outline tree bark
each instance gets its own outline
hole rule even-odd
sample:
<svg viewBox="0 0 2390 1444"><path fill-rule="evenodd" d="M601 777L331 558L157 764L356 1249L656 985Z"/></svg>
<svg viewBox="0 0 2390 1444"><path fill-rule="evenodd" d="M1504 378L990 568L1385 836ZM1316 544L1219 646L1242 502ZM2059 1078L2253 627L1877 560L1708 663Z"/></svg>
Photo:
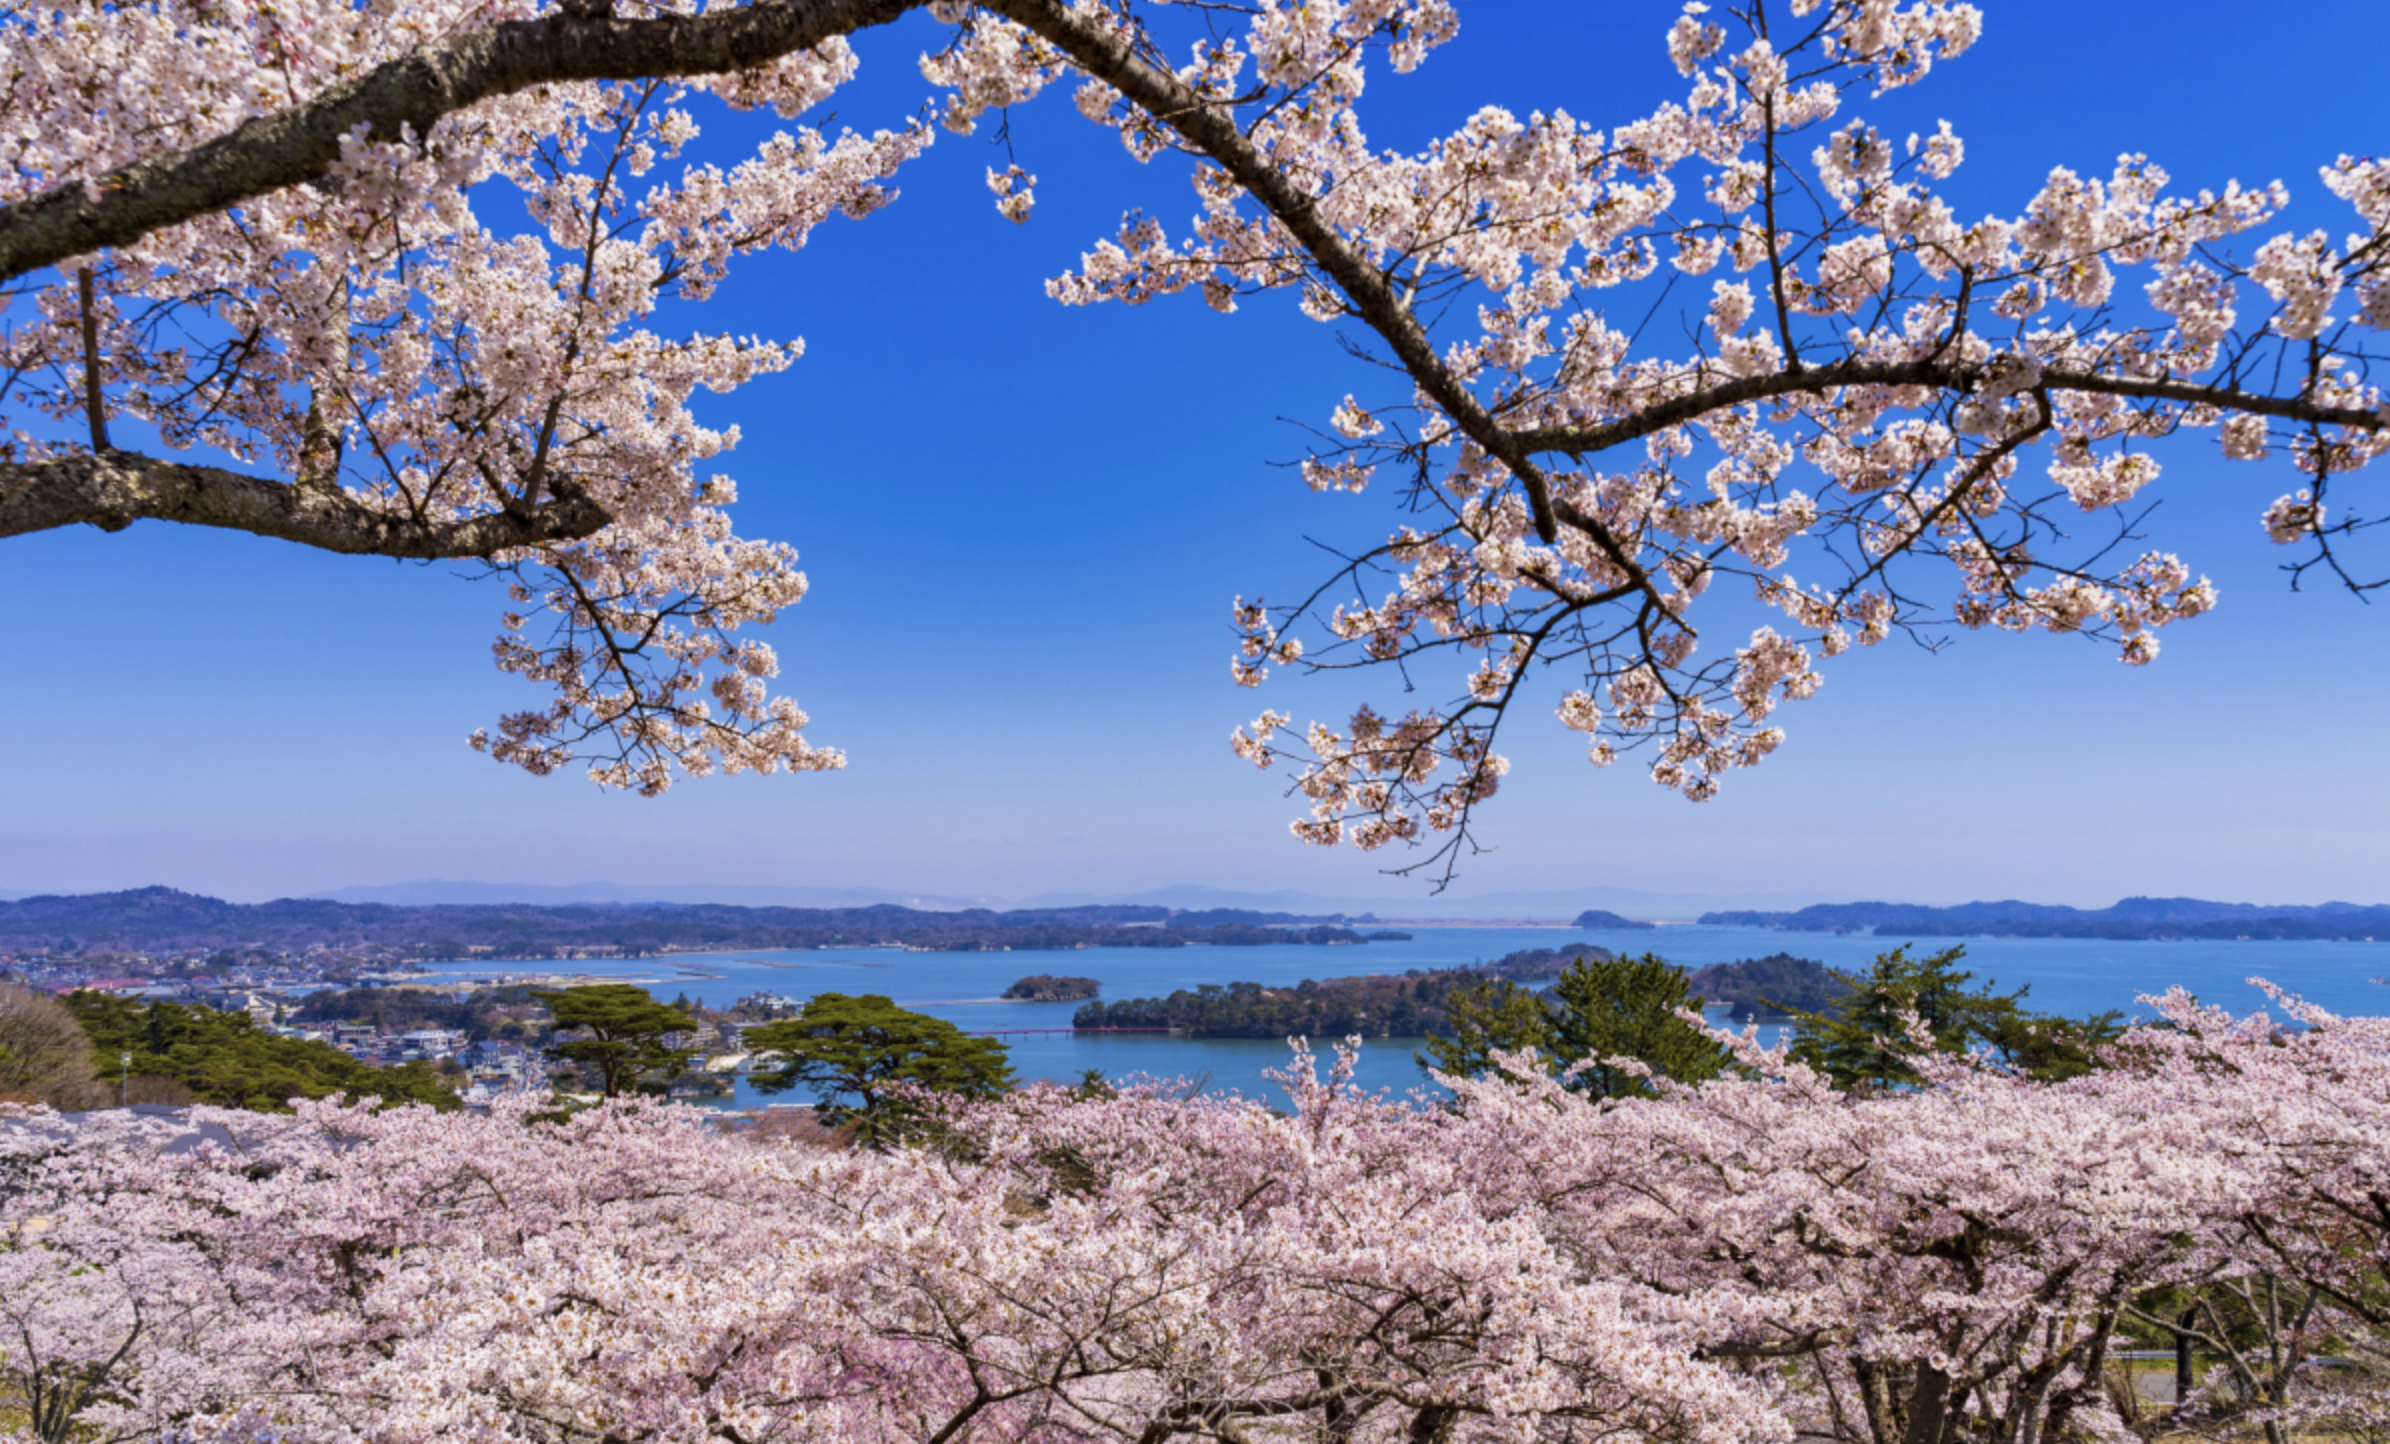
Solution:
<svg viewBox="0 0 2390 1444"><path fill-rule="evenodd" d="M519 510L452 520L422 520L371 509L335 487L296 487L212 467L173 462L114 450L29 463L0 464L0 539L81 523L117 532L137 520L153 519L243 531L345 554L415 559L484 558L505 550L587 537L611 522L608 511L583 495L559 498Z"/></svg>
<svg viewBox="0 0 2390 1444"><path fill-rule="evenodd" d="M1907 1412L1905 1444L1941 1444L1946 1419L1950 1379L1930 1362L1920 1361L1917 1366L1916 1378Z"/></svg>

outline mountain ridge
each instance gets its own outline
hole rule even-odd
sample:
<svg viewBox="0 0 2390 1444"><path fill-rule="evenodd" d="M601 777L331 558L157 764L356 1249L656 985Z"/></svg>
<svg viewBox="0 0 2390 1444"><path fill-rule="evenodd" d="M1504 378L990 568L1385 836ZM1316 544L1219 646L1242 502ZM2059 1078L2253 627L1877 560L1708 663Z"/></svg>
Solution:
<svg viewBox="0 0 2390 1444"><path fill-rule="evenodd" d="M2390 905L2330 901L2319 904L2226 903L2196 898L2131 896L2099 910L2013 900L1981 901L1946 907L1876 902L1817 904L1789 912L1726 910L1704 913L1698 920L1707 925L1759 927L1782 931L1939 937L1989 936L2145 940L2177 939L2354 940L2390 937Z"/></svg>

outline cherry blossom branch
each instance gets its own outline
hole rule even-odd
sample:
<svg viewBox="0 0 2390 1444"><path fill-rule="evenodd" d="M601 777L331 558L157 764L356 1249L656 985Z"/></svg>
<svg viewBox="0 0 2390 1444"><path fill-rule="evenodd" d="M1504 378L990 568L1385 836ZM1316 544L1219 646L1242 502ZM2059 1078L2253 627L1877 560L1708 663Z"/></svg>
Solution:
<svg viewBox="0 0 2390 1444"><path fill-rule="evenodd" d="M1255 146L1226 109L1140 57L1130 39L1098 25L1055 0L988 0L986 7L1023 25L1071 57L1080 67L1158 117L1227 172L1289 232L1310 260L1341 287L1354 311L1385 340L1415 382L1471 440L1502 462L1526 492L1538 534L1548 543L1556 539L1562 519L1586 532L1616 566L1657 598L1661 591L1630 551L1599 519L1556 504L1549 478L1437 355L1431 338L1388 277L1321 216L1313 199Z"/></svg>
<svg viewBox="0 0 2390 1444"><path fill-rule="evenodd" d="M1741 377L1654 402L1631 415L1598 425L1523 428L1509 434L1516 445L1527 451L1590 454L1653 435L1723 409L1782 396L1817 395L1852 386L1915 386L1971 392L1993 373L1988 365L1927 359L1885 363L1854 358L1800 370ZM2315 424L2336 425L2371 431L2390 429L2390 420L2378 411L2320 404L2298 396L2274 396L2233 387L2159 378L2137 378L2066 369L2042 370L2040 383L2050 389L2211 406Z"/></svg>
<svg viewBox="0 0 2390 1444"><path fill-rule="evenodd" d="M417 50L286 110L254 117L223 136L128 164L83 183L70 182L0 209L0 282L110 247L125 247L160 229L221 212L245 201L329 175L353 136L380 143L423 133L443 117L490 98L559 82L721 74L755 68L843 35L894 21L923 0L758 0L751 4L695 16L620 19L583 10L500 24Z"/></svg>

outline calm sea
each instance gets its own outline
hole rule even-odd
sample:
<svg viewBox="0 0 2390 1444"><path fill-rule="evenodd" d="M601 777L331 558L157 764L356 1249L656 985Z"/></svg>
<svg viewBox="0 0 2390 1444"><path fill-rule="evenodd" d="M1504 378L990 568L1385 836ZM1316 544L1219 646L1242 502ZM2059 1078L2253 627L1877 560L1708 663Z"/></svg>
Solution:
<svg viewBox="0 0 2390 1444"><path fill-rule="evenodd" d="M1186 947L954 953L870 948L680 954L660 959L428 964L428 971L468 978L561 971L641 980L661 1000L681 995L717 1007L758 991L802 999L821 992L878 993L973 1032L1002 1032L1019 1076L1072 1082L1092 1067L1115 1079L1143 1075L1259 1094L1275 1093L1263 1070L1284 1066L1289 1053L1283 1042L1011 1031L1067 1028L1076 1005L1003 1002L997 997L1015 978L1042 973L1096 978L1107 1000L1163 996L1176 989L1241 981L1290 986L1303 980L1489 962L1515 951L1582 940L1625 952L1653 951L1686 968L1785 952L1851 970L1904 939L1776 932L1747 928L1672 926L1646 932L1552 928L1411 928L1412 939L1337 946ZM1967 968L2007 989L2026 984L2030 1006L2059 1013L2148 1012L2136 999L2179 983L2206 1001L2246 1013L2267 1003L2247 980L2261 977L2343 1014L2390 1011L2390 992L2372 980L2390 975L2390 942L2129 942L1966 938ZM1417 1040L1388 1040L1364 1048L1358 1078L1365 1087L1402 1093L1427 1083L1414 1060ZM751 1106L765 1100L741 1080L734 1105ZM1945 940L1922 940L1924 950L1948 945Z"/></svg>

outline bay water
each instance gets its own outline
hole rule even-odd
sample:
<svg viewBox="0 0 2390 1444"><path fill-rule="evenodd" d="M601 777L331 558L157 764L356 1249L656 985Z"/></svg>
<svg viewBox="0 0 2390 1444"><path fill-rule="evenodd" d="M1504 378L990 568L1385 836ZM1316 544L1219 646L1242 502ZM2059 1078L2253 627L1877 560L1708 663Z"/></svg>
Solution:
<svg viewBox="0 0 2390 1444"><path fill-rule="evenodd" d="M1687 969L1785 952L1846 970L1862 970L1876 954L1905 941L1918 953L1960 943L1977 981L2029 987L2029 1007L2075 1016L2112 1009L2147 1017L2141 998L2177 985L2238 1013L2265 1008L2268 999L2247 980L2261 977L2341 1014L2390 1012L2390 942L2154 941L1983 938L1936 939L1781 932L1755 928L1679 925L1643 930L1409 925L1410 940L1343 945L1206 946L991 952L914 952L886 947L678 954L649 959L483 960L423 965L431 975L502 980L540 973L633 979L666 1002L680 995L716 1008L761 991L801 1001L818 993L880 994L970 1032L1001 1036L1018 1077L1072 1082L1092 1068L1109 1079L1154 1078L1267 1097L1279 1094L1264 1071L1286 1067L1291 1051L1282 1039L1189 1039L1159 1034L1068 1033L1075 1003L1006 1002L998 997L1014 980L1039 973L1095 978L1106 1001L1165 996L1174 990L1244 981L1276 986L1357 974L1396 974L1490 962L1517 951L1587 941L1624 953L1654 952ZM1414 1060L1420 1040L1395 1038L1365 1044L1355 1081L1369 1090L1436 1091ZM799 1100L800 1094L767 1099L742 1077L724 1107ZM1313 1040L1325 1071L1335 1040Z"/></svg>

